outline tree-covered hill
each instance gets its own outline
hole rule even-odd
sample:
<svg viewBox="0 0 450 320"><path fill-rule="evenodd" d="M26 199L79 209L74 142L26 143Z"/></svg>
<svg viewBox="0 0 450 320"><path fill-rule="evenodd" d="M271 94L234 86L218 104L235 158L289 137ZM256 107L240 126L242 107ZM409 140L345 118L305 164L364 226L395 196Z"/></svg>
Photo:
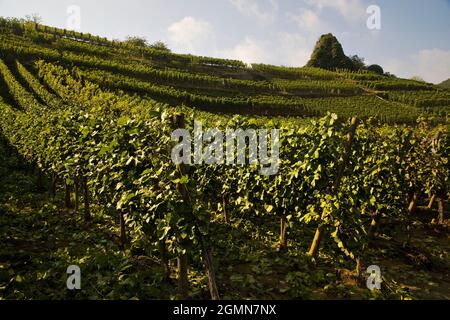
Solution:
<svg viewBox="0 0 450 320"><path fill-rule="evenodd" d="M345 55L342 46L339 42L336 37L330 33L328 34L322 35L316 44L310 60L308 61L307 66L320 68L332 70L339 69L344 69L353 70L353 65L351 59Z"/></svg>

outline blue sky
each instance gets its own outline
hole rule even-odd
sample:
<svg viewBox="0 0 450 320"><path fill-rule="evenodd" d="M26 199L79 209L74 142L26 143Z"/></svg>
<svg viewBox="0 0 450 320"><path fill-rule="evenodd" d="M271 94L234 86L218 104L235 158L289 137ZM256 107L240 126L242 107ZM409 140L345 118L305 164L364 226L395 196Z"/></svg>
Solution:
<svg viewBox="0 0 450 320"><path fill-rule="evenodd" d="M365 58L367 62L380 64L388 71L402 77L420 76L430 82L440 82L450 77L450 0L240 0L129 0L125 1L89 0L0 0L0 15L7 17L23 17L28 14L38 13L46 24L65 28L72 14L67 12L68 7L75 4L80 10L80 26L82 31L122 40L128 35L144 36L150 41L163 40L176 52L240 59L246 62L258 62L299 67L306 63L319 36L324 33L332 32L342 44L347 55L356 54ZM365 11L371 5L378 5L381 15L381 30L369 30L366 22L371 15Z"/></svg>

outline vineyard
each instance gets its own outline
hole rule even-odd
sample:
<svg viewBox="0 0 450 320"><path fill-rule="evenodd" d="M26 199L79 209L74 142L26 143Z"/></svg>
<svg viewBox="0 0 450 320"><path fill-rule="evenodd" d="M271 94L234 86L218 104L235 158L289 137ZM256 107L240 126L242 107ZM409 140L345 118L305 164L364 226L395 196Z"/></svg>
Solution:
<svg viewBox="0 0 450 320"><path fill-rule="evenodd" d="M431 84L374 74L312 68L293 68L256 64L249 66L239 61L176 54L37 24L0 19L0 241L0 299L344 299L348 298L379 299L450 298L448 218L450 187L450 94L445 90ZM170 138L175 129L194 130L194 120L209 128L280 129L279 171L273 176L260 175L261 164L198 165L174 164L170 152L177 143ZM84 290L69 292L65 286L66 268L72 264L81 266ZM369 291L366 286L366 268L378 264L382 270L382 290Z"/></svg>

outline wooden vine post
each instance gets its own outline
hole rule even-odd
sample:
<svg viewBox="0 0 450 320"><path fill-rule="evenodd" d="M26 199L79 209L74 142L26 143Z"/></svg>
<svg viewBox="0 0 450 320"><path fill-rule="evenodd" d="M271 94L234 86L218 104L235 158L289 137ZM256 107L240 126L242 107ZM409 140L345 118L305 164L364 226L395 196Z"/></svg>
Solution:
<svg viewBox="0 0 450 320"><path fill-rule="evenodd" d="M72 208L71 195L71 187L70 185L66 180L65 185L65 207L68 209Z"/></svg>
<svg viewBox="0 0 450 320"><path fill-rule="evenodd" d="M56 173L53 172L52 174L52 178L51 189L52 198L55 198L56 197L57 185L57 177Z"/></svg>
<svg viewBox="0 0 450 320"><path fill-rule="evenodd" d="M229 224L229 218L227 210L227 206L226 195L223 195L222 200L222 205L223 215L225 222L225 223Z"/></svg>
<svg viewBox="0 0 450 320"><path fill-rule="evenodd" d="M439 221L440 224L444 224L445 218L445 214L444 195L443 195L439 197L438 201L438 205Z"/></svg>
<svg viewBox="0 0 450 320"><path fill-rule="evenodd" d="M372 218L368 234L368 238L371 239L375 236L378 225L377 219L378 219L380 215L378 211L378 210L374 213L372 214Z"/></svg>
<svg viewBox="0 0 450 320"><path fill-rule="evenodd" d="M436 195L434 194L432 194L430 198L429 203L427 207L428 209L432 209L434 202L436 198Z"/></svg>
<svg viewBox="0 0 450 320"><path fill-rule="evenodd" d="M121 247L124 248L126 244L127 240L126 232L125 217L124 219L125 213L122 211L124 210L119 210L120 228L120 239Z"/></svg>
<svg viewBox="0 0 450 320"><path fill-rule="evenodd" d="M408 213L411 215L414 211L416 207L417 199L417 194L415 191L414 193L411 200L409 205L408 208Z"/></svg>
<svg viewBox="0 0 450 320"><path fill-rule="evenodd" d="M79 203L80 197L79 182L77 177L74 177L74 184L75 198L75 202L74 204L75 208L75 212L79 212Z"/></svg>
<svg viewBox="0 0 450 320"><path fill-rule="evenodd" d="M219 300L220 298L218 291L212 257L212 253L203 236L197 229L197 235L199 243L201 247L204 262L208 278L208 284L212 300ZM187 262L187 254L180 254L178 257L178 273L179 285L182 292L183 293L187 292L188 283L187 272L188 263ZM190 193L187 184L177 183L177 189L181 194L183 199L190 209L191 207L192 209ZM184 114L181 114L176 116L175 122L177 127L181 129L185 128ZM177 164L177 170L180 178L186 174L187 170L185 164ZM187 213L193 215L192 210ZM195 221L195 216L191 218Z"/></svg>
<svg viewBox="0 0 450 320"><path fill-rule="evenodd" d="M36 181L37 188L39 192L41 192L45 190L44 185L44 179L43 174L38 165L35 165L35 171L37 176Z"/></svg>
<svg viewBox="0 0 450 320"><path fill-rule="evenodd" d="M171 272L170 271L169 261L165 244L163 241L158 241L158 247L161 260L161 264L163 268L165 276L165 279L168 280L170 279Z"/></svg>
<svg viewBox="0 0 450 320"><path fill-rule="evenodd" d="M88 186L88 180L86 176L84 176L82 180L83 186L84 195L83 193L84 207L84 216L86 223L88 220L89 222L91 218L90 209L89 191Z"/></svg>
<svg viewBox="0 0 450 320"><path fill-rule="evenodd" d="M180 291L184 298L188 297L187 296L188 290L188 262L186 253L179 253L177 259L177 264L178 282ZM188 191L187 186L177 182L176 187L177 191L181 194L184 201L186 205L190 204L189 192ZM183 115L177 115L175 120L175 124L178 128L183 129L185 128L184 117ZM176 168L180 178L186 173L186 169L184 164L177 164Z"/></svg>
<svg viewBox="0 0 450 320"><path fill-rule="evenodd" d="M187 298L188 292L188 264L187 257L186 253L179 253L178 257L177 258L177 264L178 282L180 291L183 297L183 298Z"/></svg>
<svg viewBox="0 0 450 320"><path fill-rule="evenodd" d="M444 201L445 197L445 193L442 189L441 191L440 189L439 196L437 199L438 205L438 220L440 224L444 224L445 218L445 205ZM442 133L443 132L439 131L434 139L433 139L432 143L433 147L432 152L437 152L437 148L439 141L441 138ZM436 195L434 194L433 194L429 204L428 206L431 210L434 200L436 199Z"/></svg>
<svg viewBox="0 0 450 320"><path fill-rule="evenodd" d="M343 174L348 161L353 142L354 135L357 127L357 117L352 117L349 132L346 139L344 151L342 156L342 160L338 166L336 178L332 187L331 191L331 195L336 195L338 191ZM323 225L320 224L326 217L328 214L327 208L324 208L322 212L320 221L315 233L314 237L309 250L307 254L312 258L316 256L318 251L319 246L323 231Z"/></svg>
<svg viewBox="0 0 450 320"><path fill-rule="evenodd" d="M288 223L285 215L283 214L280 220L280 231L279 246L279 250L283 252L283 251L287 251L287 231Z"/></svg>
<svg viewBox="0 0 450 320"><path fill-rule="evenodd" d="M411 240L411 231L412 219L412 215L414 212L416 208L417 204L418 196L416 192L414 192L414 193L408 207L407 226L407 239L406 244L409 244Z"/></svg>

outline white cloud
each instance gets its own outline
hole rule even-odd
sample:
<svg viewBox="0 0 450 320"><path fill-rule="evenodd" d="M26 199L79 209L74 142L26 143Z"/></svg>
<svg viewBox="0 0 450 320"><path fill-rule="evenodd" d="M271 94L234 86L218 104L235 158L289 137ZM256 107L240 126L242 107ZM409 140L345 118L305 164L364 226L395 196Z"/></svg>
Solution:
<svg viewBox="0 0 450 320"><path fill-rule="evenodd" d="M298 14L287 13L287 18L296 23L300 30L304 32L320 33L328 29L327 24L321 20L319 16L315 11L309 9L301 8Z"/></svg>
<svg viewBox="0 0 450 320"><path fill-rule="evenodd" d="M305 0L307 4L319 10L319 11L325 8L330 8L338 11L347 21L352 23L361 21L367 17L366 12L366 7L362 4L361 0Z"/></svg>
<svg viewBox="0 0 450 320"><path fill-rule="evenodd" d="M170 41L172 46L179 50L184 52L195 53L210 42L214 40L214 34L213 27L207 22L199 21L192 17L188 16L183 18L183 19L170 25L168 29Z"/></svg>
<svg viewBox="0 0 450 320"><path fill-rule="evenodd" d="M409 56L402 59L393 59L384 63L385 70L405 78L410 78L413 76L421 76L425 81L433 83L439 83L449 78L450 78L450 51L446 51L438 49L424 49L415 54Z"/></svg>
<svg viewBox="0 0 450 320"><path fill-rule="evenodd" d="M307 40L299 34L283 33L275 33L270 35L269 39L265 40L260 40L249 37L246 37L245 40L230 49L218 52L218 56L241 60L247 63L257 63L280 64L288 66L301 66L305 65L309 58L311 53L311 46L307 44Z"/></svg>
<svg viewBox="0 0 450 320"><path fill-rule="evenodd" d="M279 8L278 4L276 0L265 0L261 1L253 0L229 0L234 7L242 14L248 17L252 17L256 18L260 22L266 24L271 24L276 20L276 16L278 12ZM260 7L263 6L264 8Z"/></svg>
<svg viewBox="0 0 450 320"><path fill-rule="evenodd" d="M232 48L219 53L220 56L229 58L234 59L240 60L246 63L262 63L269 60L268 50L266 50L267 44L265 41L260 41L253 39L248 37L244 38L246 39Z"/></svg>
<svg viewBox="0 0 450 320"><path fill-rule="evenodd" d="M430 50L421 50L414 58L417 62L417 74L423 77L427 81L434 83L438 83L450 78L450 51L445 51L437 49L432 49Z"/></svg>
<svg viewBox="0 0 450 320"><path fill-rule="evenodd" d="M280 50L277 50L278 56L278 61L284 61L283 65L290 66L302 66L306 64L309 59L312 52L312 47L309 39L306 38L299 34L285 33L279 33L276 35L277 39L277 45Z"/></svg>

